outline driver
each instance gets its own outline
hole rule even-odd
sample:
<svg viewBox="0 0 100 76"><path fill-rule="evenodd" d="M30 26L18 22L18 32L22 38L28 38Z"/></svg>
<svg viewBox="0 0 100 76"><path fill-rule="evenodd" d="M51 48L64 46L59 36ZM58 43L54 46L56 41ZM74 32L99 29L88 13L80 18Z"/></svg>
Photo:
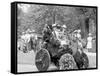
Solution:
<svg viewBox="0 0 100 76"><path fill-rule="evenodd" d="M81 40L81 33L80 35L81 31L82 30L78 30L77 33L76 37L77 36L78 48L78 50L81 54L83 49L83 48Z"/></svg>
<svg viewBox="0 0 100 76"><path fill-rule="evenodd" d="M49 42L51 33L48 25L46 23L45 26L42 32L43 34L43 39L45 42Z"/></svg>
<svg viewBox="0 0 100 76"><path fill-rule="evenodd" d="M67 41L65 32L67 27L66 26L66 25L59 26L61 25L57 24L53 24L54 35L57 39L58 40L60 41L61 46L68 44L69 41Z"/></svg>
<svg viewBox="0 0 100 76"><path fill-rule="evenodd" d="M52 25L53 29L53 34L57 39L58 40L60 41L61 37L61 32L62 34L61 29L62 29L60 25L58 24L54 24Z"/></svg>

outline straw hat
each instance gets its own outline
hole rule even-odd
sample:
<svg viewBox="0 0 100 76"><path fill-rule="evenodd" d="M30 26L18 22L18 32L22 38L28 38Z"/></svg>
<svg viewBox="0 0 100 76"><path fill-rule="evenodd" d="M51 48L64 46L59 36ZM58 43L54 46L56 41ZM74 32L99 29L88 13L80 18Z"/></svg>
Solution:
<svg viewBox="0 0 100 76"><path fill-rule="evenodd" d="M52 27L55 27L56 25L57 24L53 24Z"/></svg>
<svg viewBox="0 0 100 76"><path fill-rule="evenodd" d="M78 33L82 32L80 31L82 30L77 30Z"/></svg>
<svg viewBox="0 0 100 76"><path fill-rule="evenodd" d="M67 28L66 25L61 26L64 28Z"/></svg>
<svg viewBox="0 0 100 76"><path fill-rule="evenodd" d="M93 34L89 33L89 37L90 36Z"/></svg>

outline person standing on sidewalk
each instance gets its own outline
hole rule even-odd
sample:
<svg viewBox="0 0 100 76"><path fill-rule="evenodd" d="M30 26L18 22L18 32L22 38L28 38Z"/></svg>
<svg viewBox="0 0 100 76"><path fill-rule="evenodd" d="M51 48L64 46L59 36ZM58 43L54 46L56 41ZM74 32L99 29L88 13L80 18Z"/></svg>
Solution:
<svg viewBox="0 0 100 76"><path fill-rule="evenodd" d="M92 48L92 36L91 35L93 34L89 33L89 37L87 39L87 48L89 52Z"/></svg>

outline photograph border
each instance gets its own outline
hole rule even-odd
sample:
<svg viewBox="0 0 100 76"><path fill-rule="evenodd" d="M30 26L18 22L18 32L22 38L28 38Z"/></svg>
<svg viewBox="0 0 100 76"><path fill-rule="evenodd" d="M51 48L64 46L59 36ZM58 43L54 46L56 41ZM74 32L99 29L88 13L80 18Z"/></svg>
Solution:
<svg viewBox="0 0 100 76"><path fill-rule="evenodd" d="M37 73L43 73L56 72L60 72L75 71L89 70L93 70L98 69L98 7L96 6L91 6L81 5L77 5L63 4L48 3L33 2L26 2L14 1L16 2L12 2L11 5L11 73L18 74L22 74ZM96 8L96 68L92 68L82 69L71 69L66 71L62 70L58 70L44 71L39 71L33 72L35 71L29 72L18 72L17 69L18 68L17 65L17 4L22 4L20 3L25 4L29 4L44 5L58 6L62 6L77 7L83 7Z"/></svg>

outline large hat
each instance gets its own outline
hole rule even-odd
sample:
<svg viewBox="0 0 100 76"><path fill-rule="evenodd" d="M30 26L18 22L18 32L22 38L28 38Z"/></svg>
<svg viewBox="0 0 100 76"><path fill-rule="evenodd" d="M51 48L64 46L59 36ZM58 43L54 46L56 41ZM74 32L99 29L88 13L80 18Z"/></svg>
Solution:
<svg viewBox="0 0 100 76"><path fill-rule="evenodd" d="M75 30L74 33L77 33L77 30Z"/></svg>
<svg viewBox="0 0 100 76"><path fill-rule="evenodd" d="M67 28L66 25L61 26L64 28Z"/></svg>
<svg viewBox="0 0 100 76"><path fill-rule="evenodd" d="M89 33L89 37L90 36L93 34Z"/></svg>
<svg viewBox="0 0 100 76"><path fill-rule="evenodd" d="M76 31L79 33L82 31L80 29Z"/></svg>
<svg viewBox="0 0 100 76"><path fill-rule="evenodd" d="M58 27L62 26L58 24L57 24Z"/></svg>
<svg viewBox="0 0 100 76"><path fill-rule="evenodd" d="M55 27L56 25L57 24L53 24L52 27Z"/></svg>

